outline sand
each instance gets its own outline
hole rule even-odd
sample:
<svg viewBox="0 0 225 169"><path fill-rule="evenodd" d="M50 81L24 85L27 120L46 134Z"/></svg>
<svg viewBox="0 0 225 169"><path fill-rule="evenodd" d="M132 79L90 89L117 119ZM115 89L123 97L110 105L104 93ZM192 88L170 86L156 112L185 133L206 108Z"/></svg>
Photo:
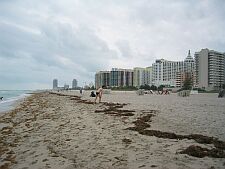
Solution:
<svg viewBox="0 0 225 169"><path fill-rule="evenodd" d="M225 168L225 98L217 98L217 94L202 94L194 95L185 98L179 97L175 94L167 95L147 95L139 96L132 92L115 92L103 95L102 103L92 104L94 99L89 97L90 91L85 91L81 98L78 91L67 91L59 93L52 93L46 92L33 95L29 97L14 110L7 113L0 117L0 123L5 126L0 130L0 168L7 168L24 169L28 168L37 169L49 168L60 169L85 168L112 169L117 168L121 169L174 168Z"/></svg>

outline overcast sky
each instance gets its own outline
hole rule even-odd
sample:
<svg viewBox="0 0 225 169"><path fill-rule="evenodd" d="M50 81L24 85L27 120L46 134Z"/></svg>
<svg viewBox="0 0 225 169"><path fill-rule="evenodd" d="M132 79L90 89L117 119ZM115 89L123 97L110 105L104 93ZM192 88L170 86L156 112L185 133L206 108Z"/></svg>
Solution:
<svg viewBox="0 0 225 169"><path fill-rule="evenodd" d="M113 67L125 68L142 67L151 66L155 59L182 60L186 57L189 49L192 55L203 48L213 49L225 53L225 0L34 0L0 0L0 89L29 89L52 88L52 79L57 78L61 87L65 83L71 85L72 79L76 78L80 86L94 81L94 75L96 71L103 70L109 70Z"/></svg>

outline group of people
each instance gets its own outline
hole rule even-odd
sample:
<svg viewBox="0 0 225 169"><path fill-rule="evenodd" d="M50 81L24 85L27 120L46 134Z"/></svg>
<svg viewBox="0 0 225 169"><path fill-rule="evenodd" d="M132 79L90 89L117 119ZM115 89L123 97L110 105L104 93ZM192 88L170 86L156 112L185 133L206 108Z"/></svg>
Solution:
<svg viewBox="0 0 225 169"><path fill-rule="evenodd" d="M157 94L159 94L164 95L162 94L166 95L170 94L168 90L163 90L162 89L161 94L159 90Z"/></svg>
<svg viewBox="0 0 225 169"><path fill-rule="evenodd" d="M100 87L99 87L96 92L96 95L94 91L91 92L90 97L95 97L95 99L94 103L96 103L96 102L99 97L99 102L101 102L101 99L103 94L103 90L104 86ZM162 94L166 95L170 94L168 90L162 90L161 93L160 92L159 90L157 94L159 94L163 95ZM153 93L153 91L149 91L151 92L152 95Z"/></svg>
<svg viewBox="0 0 225 169"><path fill-rule="evenodd" d="M95 99L94 103L96 103L98 98L99 98L99 102L101 102L102 94L103 94L103 90L104 86L100 87L99 87L96 92L96 95L94 91L91 92L90 97L95 97ZM80 94L82 95L83 94L82 87L80 90Z"/></svg>
<svg viewBox="0 0 225 169"><path fill-rule="evenodd" d="M167 90L163 90L161 91L159 90L154 92L153 90L145 91L144 90L144 94L153 94L164 95L162 94L166 95L170 94L169 90L165 89ZM142 90L143 90L143 89L142 88Z"/></svg>

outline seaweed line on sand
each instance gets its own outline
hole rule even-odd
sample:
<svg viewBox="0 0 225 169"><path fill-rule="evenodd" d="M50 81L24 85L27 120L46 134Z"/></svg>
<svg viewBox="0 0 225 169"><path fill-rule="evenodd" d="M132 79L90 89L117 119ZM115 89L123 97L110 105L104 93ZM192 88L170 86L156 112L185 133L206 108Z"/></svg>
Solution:
<svg viewBox="0 0 225 169"><path fill-rule="evenodd" d="M140 134L148 136L154 136L160 138L168 139L172 139L183 140L183 139L194 140L198 143L201 144L212 144L216 147L212 149L203 148L199 146L192 145L179 153L181 154L186 154L192 156L201 158L206 156L216 158L225 158L225 151L224 153L225 147L225 142L218 139L218 138L206 136L198 134L184 135L180 135L173 133L169 132L165 132L157 130L147 130L145 129L151 127L149 126L151 125L146 122L151 122L151 118L156 115L154 114L147 114L146 116L140 117L135 121L133 122L135 125L134 127L130 127L126 129L129 130L136 131Z"/></svg>
<svg viewBox="0 0 225 169"><path fill-rule="evenodd" d="M218 139L218 138L206 136L199 134L183 135L179 135L174 133L155 130L146 130L152 126L149 124L152 120L152 117L156 116L157 110L150 110L148 111L144 110L142 111L143 115L133 122L136 126L127 128L129 130L136 131L140 134L148 136L154 136L159 138L172 139L182 140L184 139L195 140L197 143L202 144L212 144L216 147L212 149L201 148L203 147L192 145L190 146L184 150L179 153L184 154L188 154L188 155L201 158L206 156L216 158L225 158L225 152L224 154L225 146L225 142ZM105 107L104 109L99 109L95 110L95 113L102 113L117 116L133 116L134 114L133 115L134 110L130 110L122 109L126 104L114 103L102 102ZM89 104L93 104L93 102L86 100L82 100L81 97L77 96L70 96L70 99L73 100L77 101L79 103ZM57 95L63 96L67 96L69 95L59 94ZM123 140L123 142L127 142L125 141Z"/></svg>
<svg viewBox="0 0 225 169"><path fill-rule="evenodd" d="M113 103L103 102L103 105L106 106L104 109L99 110L95 110L95 113L101 113L113 115L118 116L134 116L134 113L132 112L136 112L134 110L120 109L122 108L126 105L128 104Z"/></svg>

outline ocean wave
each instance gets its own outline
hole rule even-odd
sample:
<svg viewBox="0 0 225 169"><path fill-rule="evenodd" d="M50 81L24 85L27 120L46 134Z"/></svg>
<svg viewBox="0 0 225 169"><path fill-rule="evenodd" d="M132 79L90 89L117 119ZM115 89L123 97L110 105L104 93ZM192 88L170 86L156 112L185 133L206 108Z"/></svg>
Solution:
<svg viewBox="0 0 225 169"><path fill-rule="evenodd" d="M26 97L30 95L31 94L21 94L21 95L9 98L7 98L4 100L0 101L0 112L11 110L13 108L13 104L17 101Z"/></svg>

